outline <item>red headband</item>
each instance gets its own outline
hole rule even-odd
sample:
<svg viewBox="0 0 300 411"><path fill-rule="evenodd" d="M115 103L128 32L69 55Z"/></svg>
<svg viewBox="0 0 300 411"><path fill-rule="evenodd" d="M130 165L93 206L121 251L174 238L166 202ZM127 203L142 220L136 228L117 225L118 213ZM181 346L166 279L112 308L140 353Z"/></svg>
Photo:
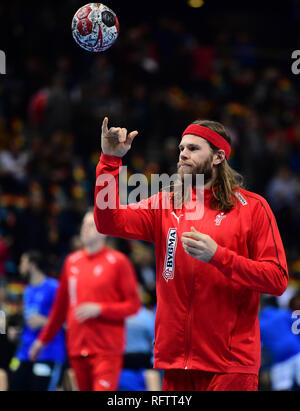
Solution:
<svg viewBox="0 0 300 411"><path fill-rule="evenodd" d="M190 124L185 130L182 135L182 137L187 134L195 135L201 137L205 139L219 149L220 149L224 150L226 159L228 160L231 152L231 148L229 143L225 140L226 139L216 132L206 127L200 125L194 124Z"/></svg>

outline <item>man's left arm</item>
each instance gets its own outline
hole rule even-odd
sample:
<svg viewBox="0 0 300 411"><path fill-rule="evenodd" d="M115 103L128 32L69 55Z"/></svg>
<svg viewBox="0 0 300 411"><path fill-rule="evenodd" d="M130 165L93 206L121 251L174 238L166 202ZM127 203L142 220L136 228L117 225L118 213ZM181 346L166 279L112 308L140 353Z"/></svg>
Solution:
<svg viewBox="0 0 300 411"><path fill-rule="evenodd" d="M285 253L281 238L275 218L266 200L262 198L253 213L253 220L252 229L249 241L249 258L239 255L234 251L218 245L215 253L209 263L218 268L221 272L234 281L248 288L261 293L279 296L286 290L288 283L288 271Z"/></svg>
<svg viewBox="0 0 300 411"><path fill-rule="evenodd" d="M209 236L199 232L192 227L192 232L187 233L183 233L182 240L183 246L187 254L199 260L210 264L215 267L229 279L254 291L261 293L279 296L286 290L288 283L288 272L285 252L275 218L266 200L261 198L252 213L252 229L248 243L249 257L239 255L234 251L228 248L220 246Z"/></svg>

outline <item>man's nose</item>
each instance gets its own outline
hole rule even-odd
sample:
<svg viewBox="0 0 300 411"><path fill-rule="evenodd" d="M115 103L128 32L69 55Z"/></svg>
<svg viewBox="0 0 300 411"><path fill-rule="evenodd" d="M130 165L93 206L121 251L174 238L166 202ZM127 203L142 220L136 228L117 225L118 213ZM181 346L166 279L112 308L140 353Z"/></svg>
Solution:
<svg viewBox="0 0 300 411"><path fill-rule="evenodd" d="M189 158L189 153L187 149L185 149L181 151L180 154L180 160L184 160Z"/></svg>

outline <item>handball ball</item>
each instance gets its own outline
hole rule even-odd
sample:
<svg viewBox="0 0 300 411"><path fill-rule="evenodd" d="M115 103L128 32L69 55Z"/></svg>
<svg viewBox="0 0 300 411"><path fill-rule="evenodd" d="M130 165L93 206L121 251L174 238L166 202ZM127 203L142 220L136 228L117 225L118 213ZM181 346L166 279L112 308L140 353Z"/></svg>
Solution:
<svg viewBox="0 0 300 411"><path fill-rule="evenodd" d="M89 3L78 10L75 14L72 21L72 33L77 44L87 51L98 52L106 50L114 43L118 36L119 32L119 23L116 14L106 6L101 3Z"/></svg>

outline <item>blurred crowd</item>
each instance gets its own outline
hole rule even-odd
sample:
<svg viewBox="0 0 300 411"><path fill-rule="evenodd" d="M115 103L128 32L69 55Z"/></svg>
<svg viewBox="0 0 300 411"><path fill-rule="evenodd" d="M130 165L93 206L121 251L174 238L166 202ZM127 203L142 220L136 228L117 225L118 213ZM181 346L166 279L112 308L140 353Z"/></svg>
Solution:
<svg viewBox="0 0 300 411"><path fill-rule="evenodd" d="M250 32L242 31L231 34L221 28L205 44L190 30L187 22L174 18L162 17L153 23L147 22L125 27L115 45L105 53L95 54L83 51L70 39L65 39L56 53L55 45L61 40L58 34L61 24L50 7L43 7L31 19L38 22L43 34L43 42L33 45L28 45L37 35L25 36L27 52L12 47L7 53L16 54L8 59L7 75L0 80L0 307L7 313L10 325L15 326L22 313L22 291L24 286L17 271L20 257L26 250L37 249L43 252L50 276L58 278L64 258L70 252L79 248L78 228L87 206L93 205L95 170L100 154L100 130L103 117L108 115L110 124L140 131L132 150L124 160L130 173L176 173L179 137L188 123L199 118L221 121L230 132L233 143L230 165L244 175L247 189L265 196L275 214L288 258L290 278L289 297L298 290L300 277L300 243L298 237L300 230L300 99L298 78L291 71L291 62L275 61L262 51ZM128 254L135 265L139 280L143 287L144 304L155 307L155 263L152 246L141 242L111 239L111 245ZM1 7L1 14L8 18L14 13L15 24L11 42L22 38L29 25L28 16L17 12L12 5L5 10ZM16 335L10 335L10 341L4 341L7 355L1 358L0 367L7 368L17 340ZM66 2L69 8L67 16L72 15L71 2ZM280 302L287 307L289 299Z"/></svg>

